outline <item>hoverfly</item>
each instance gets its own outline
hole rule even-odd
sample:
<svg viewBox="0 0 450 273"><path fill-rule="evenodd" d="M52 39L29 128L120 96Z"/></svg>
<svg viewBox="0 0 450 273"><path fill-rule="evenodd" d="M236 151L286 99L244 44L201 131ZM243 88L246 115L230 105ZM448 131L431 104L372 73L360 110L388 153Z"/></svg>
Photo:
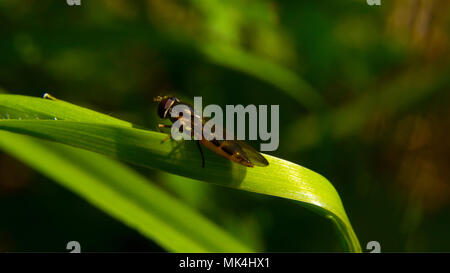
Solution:
<svg viewBox="0 0 450 273"><path fill-rule="evenodd" d="M205 161L202 149L201 148L200 143L208 149L225 158L232 161L248 167L261 166L267 166L269 163L261 154L248 144L243 141L237 140L221 140L214 137L210 140L208 140L202 136L198 136L200 140L196 140L197 148L198 146L202 159L202 167L205 167ZM163 97L159 96L154 98L154 101L159 103L157 110L158 116L162 119L169 119L173 123L179 120L183 123L183 119L188 124L193 124L194 116L194 108L190 105L182 102L176 97L165 96ZM185 105L190 113L190 117L186 117L178 114L174 117L172 117L172 113L173 107L180 104ZM215 128L214 136L220 134L225 135L225 130L222 128ZM172 127L172 125L158 124L159 129ZM205 125L206 119L202 117L202 127ZM190 129L191 136L194 136L194 130ZM161 142L168 140L171 136L170 135ZM188 126L184 126L185 131Z"/></svg>

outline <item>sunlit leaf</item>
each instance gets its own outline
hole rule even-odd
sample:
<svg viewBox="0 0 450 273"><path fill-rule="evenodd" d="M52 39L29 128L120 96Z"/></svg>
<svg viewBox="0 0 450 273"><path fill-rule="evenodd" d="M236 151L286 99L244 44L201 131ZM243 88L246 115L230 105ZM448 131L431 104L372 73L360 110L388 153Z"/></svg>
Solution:
<svg viewBox="0 0 450 273"><path fill-rule="evenodd" d="M88 117L77 118L76 114L72 115L72 111L79 113L89 110L59 101L50 101L41 99L17 96L0 95L0 109L15 108L10 105L20 105L20 109L14 114L20 116L20 112L33 114L38 112L49 116L48 120L5 119L0 121L0 129L41 138L96 152L135 164L228 187L295 200L300 204L332 220L340 234L344 249L356 252L361 251L360 245L348 219L339 196L330 182L322 176L308 169L295 164L269 155L265 155L270 164L266 167L247 168L230 162L206 150L206 168L201 168L201 159L195 145L189 141L160 144L165 135L161 133L130 127L130 123L122 123L115 119L110 122L101 122L99 117L90 122ZM66 120L60 120L63 115Z"/></svg>

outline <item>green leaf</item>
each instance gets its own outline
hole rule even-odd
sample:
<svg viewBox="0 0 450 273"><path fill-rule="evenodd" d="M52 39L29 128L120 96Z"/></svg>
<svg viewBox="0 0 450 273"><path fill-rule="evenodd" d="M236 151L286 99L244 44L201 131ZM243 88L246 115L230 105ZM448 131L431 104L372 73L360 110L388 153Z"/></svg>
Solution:
<svg viewBox="0 0 450 273"><path fill-rule="evenodd" d="M166 135L156 132L134 128L128 123L122 123L116 119L109 120L103 115L96 117L88 117L83 115L83 110L92 115L92 111L60 101L52 101L20 96L0 95L0 108L5 107L16 109L14 113L19 119L20 113L47 115L49 119L45 120L23 120L12 119L0 121L0 129L37 137L93 151L135 164L228 187L300 201L300 204L332 220L340 234L344 249L354 252L361 252L360 245L348 219L338 194L329 181L322 176L308 169L290 162L271 156L265 155L270 164L266 167L247 168L223 159L209 151L205 151L206 167L201 168L201 159L195 145L188 141L182 142L160 143Z"/></svg>
<svg viewBox="0 0 450 273"><path fill-rule="evenodd" d="M60 144L37 139L28 136L0 131L0 147L7 152L45 174L119 220L159 243L163 247L171 251L180 252L245 252L250 250L227 234L214 224L169 195L147 180L124 165L99 154Z"/></svg>
<svg viewBox="0 0 450 273"><path fill-rule="evenodd" d="M153 240L166 249L175 252L245 252L252 251L213 223L168 194L125 165L100 154L57 143L0 130L0 149L12 155L53 179L63 186L78 194L94 205ZM45 111L25 109L22 104L24 100L16 100L19 96L1 97L10 104L1 106L3 116L22 118L26 115L30 118L55 118L54 114L49 114ZM76 113L80 118L87 118L101 122L109 122L121 124L128 124L102 115L92 115L93 111L77 107L71 107L71 104L60 102L53 107L47 108L48 104L44 103L39 106L56 112L61 111L60 106L67 110L73 111L67 118ZM60 118L65 116L61 113Z"/></svg>

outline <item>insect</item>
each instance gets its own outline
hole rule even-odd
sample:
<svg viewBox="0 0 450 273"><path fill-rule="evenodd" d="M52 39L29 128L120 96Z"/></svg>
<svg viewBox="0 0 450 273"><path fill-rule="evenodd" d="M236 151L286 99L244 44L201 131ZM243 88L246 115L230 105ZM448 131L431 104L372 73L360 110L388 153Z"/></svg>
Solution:
<svg viewBox="0 0 450 273"><path fill-rule="evenodd" d="M261 166L267 166L269 163L261 154L248 144L243 141L237 140L221 140L216 138L220 133L223 137L226 131L222 128L215 128L212 140L208 140L202 136L198 136L199 140L195 140L200 152L202 159L202 167L205 167L205 161L202 149L200 144L219 155L227 159L248 167ZM159 96L154 98L154 101L159 103L157 110L158 116L162 119L169 119L173 123L180 119L182 124L193 124L195 116L194 109L191 105L181 102L177 97L165 96L163 97ZM184 105L188 108L189 117L177 114L172 118L172 113L173 107L180 104ZM172 127L172 125L158 124L159 129ZM202 125L202 129L207 120L203 118L201 119ZM192 137L196 133L191 128L190 132ZM170 138L170 135L162 141L163 143ZM183 126L185 131L190 126Z"/></svg>

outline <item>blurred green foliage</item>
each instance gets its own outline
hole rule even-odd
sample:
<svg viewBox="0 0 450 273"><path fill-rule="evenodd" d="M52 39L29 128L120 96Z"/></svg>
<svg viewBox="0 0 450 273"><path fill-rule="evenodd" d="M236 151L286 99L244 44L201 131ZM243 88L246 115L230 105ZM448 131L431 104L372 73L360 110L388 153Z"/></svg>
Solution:
<svg viewBox="0 0 450 273"><path fill-rule="evenodd" d="M450 9L446 0L411 0L382 1L381 7L371 6L360 0L334 1L178 1L170 0L124 1L115 0L81 1L81 7L69 6L63 1L23 1L1 0L0 7L0 88L12 93L36 96L49 92L59 98L153 129L157 123L152 96L173 92L183 98L203 96L204 104L280 104L280 148L272 154L307 167L327 177L339 192L362 246L373 240L381 242L381 251L450 251L450 235L446 235L450 224L449 122L449 45ZM159 247L84 202L12 158L1 154L0 161L0 251L63 251L68 240L79 240L86 251L160 251ZM182 178L134 167L256 249L272 251L339 251L340 247L327 221L289 201L217 187L195 181L188 183Z"/></svg>

